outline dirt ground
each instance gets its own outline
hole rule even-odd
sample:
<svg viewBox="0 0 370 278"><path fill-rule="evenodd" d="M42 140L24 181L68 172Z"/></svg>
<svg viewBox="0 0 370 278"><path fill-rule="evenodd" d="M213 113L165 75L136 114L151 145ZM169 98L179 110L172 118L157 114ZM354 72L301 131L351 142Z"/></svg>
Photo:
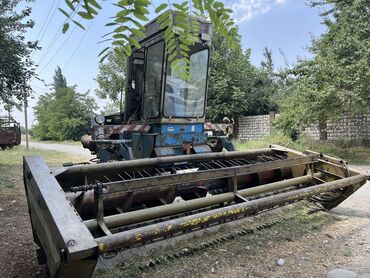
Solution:
<svg viewBox="0 0 370 278"><path fill-rule="evenodd" d="M301 213L292 218L277 225L204 250L191 256L184 257L171 263L166 263L158 267L142 272L135 271L131 272L123 267L117 271L108 270L100 275L107 277L131 276L154 277L326 277L327 272L334 268L346 268L355 272L361 277L370 277L370 184L368 183L338 207L329 213L321 212L310 215ZM0 271L0 277L44 277L45 270L37 265L36 252L36 247L33 242L21 174L23 169L18 165L11 168L6 168L0 165ZM288 210L284 213L295 215L295 210ZM370 172L370 167L360 167L361 170ZM283 259L284 263L281 267L277 263L279 259ZM174 248L184 248L186 241ZM191 244L205 240L201 237ZM263 217L258 221L265 221ZM239 227L237 222L234 227Z"/></svg>

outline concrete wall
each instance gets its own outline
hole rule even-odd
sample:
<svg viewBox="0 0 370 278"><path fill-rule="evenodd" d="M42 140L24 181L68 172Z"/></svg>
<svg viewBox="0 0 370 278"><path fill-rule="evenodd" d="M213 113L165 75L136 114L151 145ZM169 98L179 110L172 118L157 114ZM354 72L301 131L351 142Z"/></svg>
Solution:
<svg viewBox="0 0 370 278"><path fill-rule="evenodd" d="M335 142L343 140L349 140L356 144L362 145L370 143L370 112L356 115L345 114L335 121L328 121L322 130L324 131L326 139L321 138L321 140L329 142ZM243 117L239 117L237 126L238 130L238 138L242 140L249 140L260 139L271 134L272 130L272 121L279 115L277 114L271 113L267 115L263 115ZM320 140L319 124L316 124L306 129L305 133L314 140Z"/></svg>

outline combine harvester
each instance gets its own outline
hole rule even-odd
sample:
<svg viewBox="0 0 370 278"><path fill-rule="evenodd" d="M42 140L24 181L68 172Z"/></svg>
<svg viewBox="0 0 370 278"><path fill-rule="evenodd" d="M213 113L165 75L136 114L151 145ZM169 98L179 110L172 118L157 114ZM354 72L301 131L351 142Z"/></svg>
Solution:
<svg viewBox="0 0 370 278"><path fill-rule="evenodd" d="M278 146L247 151L235 151L230 139L232 127L229 123L214 125L205 122L205 109L210 48L211 23L199 20L200 25L199 40L192 48L190 54L190 81L184 81L171 68L167 62L163 38L164 34L156 20L146 25L146 37L140 41L142 49L134 49L128 60L128 71L124 113L108 116L96 116L92 121L91 135L82 137L83 146L97 155L97 163L73 165L50 169L39 156L24 157L24 179L34 239L40 248L39 254L44 260L52 277L89 277L93 274L99 255L113 253L118 251L249 216L265 210L307 199L319 204L328 210L338 205L366 183L367 176L349 169L343 160L309 151L303 153Z"/></svg>

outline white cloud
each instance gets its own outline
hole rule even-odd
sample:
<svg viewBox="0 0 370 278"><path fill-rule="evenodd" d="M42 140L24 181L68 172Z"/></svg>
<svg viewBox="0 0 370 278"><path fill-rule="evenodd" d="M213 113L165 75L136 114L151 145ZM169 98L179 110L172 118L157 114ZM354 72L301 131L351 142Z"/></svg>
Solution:
<svg viewBox="0 0 370 278"><path fill-rule="evenodd" d="M287 0L236 0L236 2L230 6L233 11L233 17L236 23L241 23L239 22L247 21L258 15L267 13L268 12L276 5L280 5L284 4Z"/></svg>

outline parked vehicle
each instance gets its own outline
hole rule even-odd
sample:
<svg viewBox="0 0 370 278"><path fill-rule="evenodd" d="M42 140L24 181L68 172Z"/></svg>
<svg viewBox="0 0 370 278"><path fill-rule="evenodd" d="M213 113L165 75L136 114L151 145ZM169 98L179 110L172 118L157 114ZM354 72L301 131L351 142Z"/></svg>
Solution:
<svg viewBox="0 0 370 278"><path fill-rule="evenodd" d="M4 150L6 148L13 148L13 146L18 146L21 142L21 135L20 124L16 121L10 116L0 116L0 148Z"/></svg>

